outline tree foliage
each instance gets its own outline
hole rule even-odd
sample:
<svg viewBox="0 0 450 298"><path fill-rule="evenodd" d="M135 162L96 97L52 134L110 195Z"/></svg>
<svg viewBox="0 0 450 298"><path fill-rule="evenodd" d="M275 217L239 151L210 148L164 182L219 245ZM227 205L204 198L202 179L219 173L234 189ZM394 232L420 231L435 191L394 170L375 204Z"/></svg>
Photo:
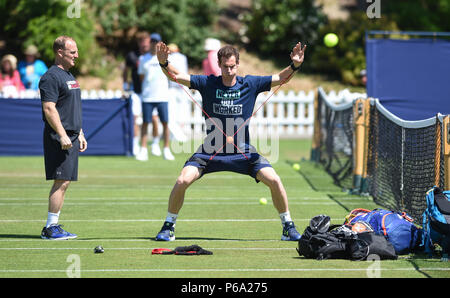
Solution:
<svg viewBox="0 0 450 298"><path fill-rule="evenodd" d="M110 72L108 68L117 67L110 63L110 56L123 56L136 45L133 38L138 30L160 33L166 43L175 42L189 58L190 65L199 65L204 56L203 45L206 38L215 35L212 30L220 10L216 0L17 0L0 0L0 44L6 44L1 54L12 53L21 58L23 50L28 44L36 44L41 54L41 58L49 65L53 60L52 43L58 35L70 35L77 41L80 57L74 72L79 72L102 76ZM386 0L381 2L381 18L369 19L364 11L370 3L365 0L358 0L359 11L353 11L347 20L328 20L315 0L253 0L251 11L244 15L240 39L252 50L263 56L274 58L287 56L296 42L301 41L308 44L307 61L302 68L310 71L333 74L346 83L357 84L360 70L365 68L364 39L366 30L450 31L450 2L446 0ZM331 49L324 46L322 40L324 35L329 32L335 32L340 38L339 45ZM76 2L82 4L80 17L71 17L67 10ZM220 35L225 36L229 33L225 29ZM239 39L227 38L235 41Z"/></svg>
<svg viewBox="0 0 450 298"><path fill-rule="evenodd" d="M321 7L315 5L315 0L253 0L252 11L245 16L247 28L244 33L249 42L250 47L256 52L274 57L288 54L296 41L303 41L308 44L307 59L303 69L314 72L332 74L345 83L356 85L361 84L359 77L360 71L365 68L365 46L364 39L366 30L408 31L450 31L450 2L446 0L403 0L381 1L381 17L370 19L366 13L366 8L372 3L365 0L359 0L359 10L351 12L349 18L344 20L329 20L322 12ZM339 44L333 48L326 47L323 43L324 35L331 32L336 33L339 37Z"/></svg>
<svg viewBox="0 0 450 298"><path fill-rule="evenodd" d="M36 45L41 53L41 57L48 65L53 62L52 44L57 36L64 35L72 36L77 42L80 57L74 72L80 72L100 75L101 70L108 66L106 53L124 55L130 48L135 46L135 41L128 35L139 30L145 30L160 33L165 42L175 42L190 59L190 64L199 64L204 57L203 43L205 39L211 35L211 28L217 13L216 1L206 0L167 0L161 1L133 0L22 0L13 1L7 0L0 0L0 26L4 29L0 33L0 40L6 41L6 48L20 57L24 48L30 44ZM73 16L70 12L70 6L76 3L81 3L80 16ZM98 41L104 41L100 44L106 48L99 47Z"/></svg>
<svg viewBox="0 0 450 298"><path fill-rule="evenodd" d="M398 24L401 30L408 31L419 31L446 32L450 31L450 0L397 0L395 1L382 2L382 13L386 15Z"/></svg>
<svg viewBox="0 0 450 298"><path fill-rule="evenodd" d="M331 20L324 26L318 32L322 40L327 33L334 32L339 38L339 42L337 46L330 48L325 46L323 42L317 44L314 51L310 57L311 68L316 72L330 74L335 76L345 83L353 85L361 85L360 74L361 70L366 69L365 50L365 34L366 30L377 30L398 31L397 24L388 18L372 19L368 19L365 12L357 11L351 14L348 20Z"/></svg>
<svg viewBox="0 0 450 298"><path fill-rule="evenodd" d="M204 57L204 52L203 48L204 40L212 34L211 29L218 11L216 1L206 0L172 0L156 1L134 0L91 0L91 5L100 25L107 36L115 36L119 39L127 39L129 31L134 29L143 30L160 33L166 43L175 42L190 59L192 64L198 64ZM111 39L110 44L115 45L120 44Z"/></svg>
<svg viewBox="0 0 450 298"><path fill-rule="evenodd" d="M247 27L245 34L250 42L250 47L263 54L270 55L284 55L289 54L293 47L298 41L302 41L310 46L314 46L319 40L318 29L327 21L326 16L321 12L321 7L316 5L314 0L253 0L252 11L245 16L245 20ZM308 51L313 50L310 47Z"/></svg>
<svg viewBox="0 0 450 298"><path fill-rule="evenodd" d="M81 66L89 61L90 62L89 56L92 52L95 44L94 27L93 19L89 17L87 10L81 10L83 14L79 18L71 15L69 11L70 2L57 0L20 0L16 1L0 0L1 13L2 25L4 29L4 38L6 39L8 48L15 48L19 57L26 46L33 44L39 49L40 57L48 65L53 63L54 57L52 48L54 40L61 35L67 35L72 37L76 40L80 55L79 62L74 70L75 73L79 72Z"/></svg>

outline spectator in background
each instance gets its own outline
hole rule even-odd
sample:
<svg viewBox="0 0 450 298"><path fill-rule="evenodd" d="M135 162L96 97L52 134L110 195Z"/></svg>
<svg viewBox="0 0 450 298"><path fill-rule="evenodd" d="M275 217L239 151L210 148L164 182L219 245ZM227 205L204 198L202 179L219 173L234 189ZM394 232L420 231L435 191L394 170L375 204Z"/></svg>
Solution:
<svg viewBox="0 0 450 298"><path fill-rule="evenodd" d="M18 70L20 74L23 83L26 89L38 90L39 81L41 77L48 69L44 62L38 59L39 55L37 47L33 45L31 45L26 48L24 52L25 56L25 61L20 61L18 65Z"/></svg>
<svg viewBox="0 0 450 298"><path fill-rule="evenodd" d="M25 89L20 77L19 73L16 68L17 66L17 60L15 56L9 54L4 56L1 60L0 85L0 92L3 92L4 97L18 97L20 91Z"/></svg>
<svg viewBox="0 0 450 298"><path fill-rule="evenodd" d="M150 37L150 52L140 57L139 60L138 73L142 83L142 92L141 97L142 103L143 121L141 133L141 147L140 151L136 157L137 160L144 161L148 160L147 140L148 130L148 124L152 118L154 109L156 108L163 127L163 136L164 142L163 157L167 160L175 160L169 148L170 134L168 127L168 103L169 99L168 82L167 78L161 70L156 54L156 46L161 40L161 36L157 33L152 33ZM154 136L152 147L152 154L156 155L160 155L159 138Z"/></svg>
<svg viewBox="0 0 450 298"><path fill-rule="evenodd" d="M170 128L172 133L177 141L186 141L187 139L183 132L183 125L184 123L183 118L191 116L186 113L190 107L190 102L191 102L187 96L186 91L189 92L188 88L173 81L169 81L169 90L170 94L169 107L169 118ZM169 57L170 61L176 68L185 73L188 73L188 61L186 56L180 52L178 45L174 43L170 43L168 47L170 51Z"/></svg>
<svg viewBox="0 0 450 298"><path fill-rule="evenodd" d="M220 68L218 64L217 51L221 48L221 44L219 40L212 38L208 38L205 40L205 44L204 48L207 53L207 58L204 59L202 63L204 75L211 75L220 76L221 72Z"/></svg>
<svg viewBox="0 0 450 298"><path fill-rule="evenodd" d="M139 78L138 72L139 57L149 52L150 48L150 34L147 32L142 32L137 34L137 42L138 48L135 50L128 53L125 59L125 66L123 72L123 87L124 91L133 91L131 94L132 106L132 110L134 117L134 128L133 151L133 155L137 155L140 149L139 142L139 137L142 121L140 117L142 113L142 103L140 98L142 90L141 82ZM131 84L128 80L130 70L131 72Z"/></svg>
<svg viewBox="0 0 450 298"><path fill-rule="evenodd" d="M367 83L367 73L366 69L364 69L360 71L360 75L361 81L365 87Z"/></svg>
<svg viewBox="0 0 450 298"><path fill-rule="evenodd" d="M178 45L174 43L169 43L168 47L170 51L169 57L172 64L177 67L177 69L184 72L184 71L188 72L188 64L187 57L183 54L180 51ZM173 86L177 85L176 82L169 81L169 86Z"/></svg>

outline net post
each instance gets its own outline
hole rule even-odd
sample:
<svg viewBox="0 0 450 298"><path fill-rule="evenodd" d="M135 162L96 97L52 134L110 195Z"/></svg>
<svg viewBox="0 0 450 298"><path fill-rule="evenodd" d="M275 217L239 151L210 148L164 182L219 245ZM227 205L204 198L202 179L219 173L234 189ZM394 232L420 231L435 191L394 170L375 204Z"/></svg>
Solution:
<svg viewBox="0 0 450 298"><path fill-rule="evenodd" d="M367 99L356 99L353 106L354 126L354 152L353 159L354 157L353 180L353 193L363 193L367 192L367 182L366 184L367 168L366 166L367 162L367 144L368 146L367 137L369 125L370 109L370 101Z"/></svg>
<svg viewBox="0 0 450 298"><path fill-rule="evenodd" d="M444 164L444 182L445 188L446 190L450 189L450 116L448 115L443 118L443 134L442 136L443 140Z"/></svg>
<svg viewBox="0 0 450 298"><path fill-rule="evenodd" d="M369 147L370 127L370 121L371 109L370 98L366 98L364 102L365 119L364 120L364 139L363 166L361 186L361 191L360 189L361 194L367 194L368 192L368 178L367 180L368 172Z"/></svg>
<svg viewBox="0 0 450 298"><path fill-rule="evenodd" d="M319 97L320 95L318 91L318 95L314 97L314 102L313 100L314 108L314 117L313 130L313 134L310 160L314 162L319 162L320 158L319 153L320 155L320 149L319 151L320 146L321 134L320 122L321 122L320 116L319 105Z"/></svg>

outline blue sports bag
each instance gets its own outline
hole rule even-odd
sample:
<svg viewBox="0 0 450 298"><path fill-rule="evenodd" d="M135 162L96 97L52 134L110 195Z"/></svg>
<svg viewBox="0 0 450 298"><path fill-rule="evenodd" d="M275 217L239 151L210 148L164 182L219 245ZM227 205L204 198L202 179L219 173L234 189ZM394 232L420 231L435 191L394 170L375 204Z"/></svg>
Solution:
<svg viewBox="0 0 450 298"><path fill-rule="evenodd" d="M406 254L414 251L420 247L422 236L422 230L413 224L413 220L409 215L404 212L389 211L382 209L375 209L371 211L363 209L356 209L350 213L350 219L349 216L346 225L353 225L358 222L363 222L368 223L375 233L378 234L384 235L393 246L397 255Z"/></svg>

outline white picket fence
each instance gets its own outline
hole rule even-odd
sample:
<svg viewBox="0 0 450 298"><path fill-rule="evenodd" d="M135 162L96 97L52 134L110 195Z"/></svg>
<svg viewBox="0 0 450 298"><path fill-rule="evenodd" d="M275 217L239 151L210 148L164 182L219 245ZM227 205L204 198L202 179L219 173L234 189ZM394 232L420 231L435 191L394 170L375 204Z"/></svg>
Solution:
<svg viewBox="0 0 450 298"><path fill-rule="evenodd" d="M314 113L314 99L317 93L312 90L306 93L302 91L298 92L290 91L284 92L280 90L276 93L268 92L259 94L254 109L254 115L250 121L250 134L252 138L267 137L268 135L275 134L281 138L302 138L311 137L313 133ZM174 109L169 108L169 112L175 110L176 115L170 118L175 120L170 127L172 131L182 131L183 135L180 134L174 137L178 140L204 138L205 123L200 106L202 101L201 95L194 90L191 97L198 103L196 104L186 93L176 105L178 107ZM360 93L352 93L347 88L338 92L332 91L327 94L330 101L337 104L346 102L350 102L357 98L366 97L366 94Z"/></svg>
<svg viewBox="0 0 450 298"><path fill-rule="evenodd" d="M291 138L310 137L313 133L314 114L313 101L318 92L310 91L306 93L302 91L298 92L281 90L276 93L268 92L259 94L255 106L255 113L250 122L250 133L252 138L265 137L269 134L275 133L282 138ZM201 108L191 99L193 98L200 106L202 101L200 94L196 91L188 90L191 92L192 98L185 93L169 106L170 120L169 122L172 135L175 139L182 141L189 139L197 139L204 138L205 124ZM100 99L119 98L123 96L122 90L82 90L82 99ZM352 93L347 88L338 92L332 91L327 94L329 100L337 104L351 101L357 98L366 97L366 94L360 93ZM39 99L39 95L36 91L27 90L17 94L10 94L0 93L0 97L31 98ZM270 100L266 101L270 95ZM160 130L162 133L162 126Z"/></svg>

